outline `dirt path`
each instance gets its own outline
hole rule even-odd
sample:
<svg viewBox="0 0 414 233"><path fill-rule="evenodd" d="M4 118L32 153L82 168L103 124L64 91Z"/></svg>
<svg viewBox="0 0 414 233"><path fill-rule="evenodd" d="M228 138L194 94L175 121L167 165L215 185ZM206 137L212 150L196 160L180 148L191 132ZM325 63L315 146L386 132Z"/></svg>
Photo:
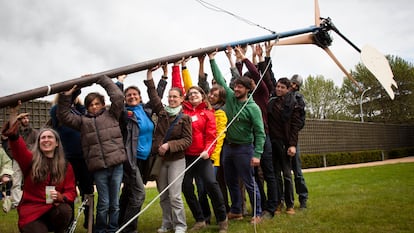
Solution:
<svg viewBox="0 0 414 233"><path fill-rule="evenodd" d="M331 166L332 167L315 168L303 169L303 173L309 172L313 172L331 170L343 169L347 169L361 167L377 166L381 165L388 164L405 163L414 162L414 156L410 156L410 157L399 158L395 159L390 159L382 161L378 161L366 163L352 164L347 165Z"/></svg>

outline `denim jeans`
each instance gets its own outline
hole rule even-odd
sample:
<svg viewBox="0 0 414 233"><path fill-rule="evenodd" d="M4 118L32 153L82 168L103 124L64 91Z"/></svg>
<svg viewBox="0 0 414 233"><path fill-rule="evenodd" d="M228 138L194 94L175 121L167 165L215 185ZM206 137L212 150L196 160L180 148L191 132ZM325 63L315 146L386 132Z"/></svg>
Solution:
<svg viewBox="0 0 414 233"><path fill-rule="evenodd" d="M231 205L230 212L238 214L242 213L242 198L240 190L239 181L239 177L244 184L249 196L251 207L255 209L255 215L260 216L262 212L261 205L261 196L254 178L254 170L250 163L254 153L254 149L252 144L242 145L232 145L225 143L223 146L223 152L224 158L223 162L225 179L229 190L232 204Z"/></svg>
<svg viewBox="0 0 414 233"><path fill-rule="evenodd" d="M96 211L96 216L95 233L109 233L116 232L119 227L118 223L119 213L119 202L120 186L122 181L123 173L123 164L119 164L112 167L96 171L94 174L94 178L98 194L98 201Z"/></svg>
<svg viewBox="0 0 414 233"><path fill-rule="evenodd" d="M308 189L306 185L304 177L302 172L301 163L300 153L299 146L296 147L296 152L295 156L292 160L292 170L294 174L295 189L297 194L299 198L299 202L302 203L302 202L306 202L308 198Z"/></svg>

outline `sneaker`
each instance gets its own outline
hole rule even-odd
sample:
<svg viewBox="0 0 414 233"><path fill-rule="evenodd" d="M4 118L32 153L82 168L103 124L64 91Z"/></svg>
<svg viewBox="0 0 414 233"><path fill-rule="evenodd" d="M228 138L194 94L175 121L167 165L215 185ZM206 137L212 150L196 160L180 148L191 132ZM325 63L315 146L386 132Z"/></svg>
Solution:
<svg viewBox="0 0 414 233"><path fill-rule="evenodd" d="M183 229L177 229L176 228L175 233L185 233L187 232Z"/></svg>
<svg viewBox="0 0 414 233"><path fill-rule="evenodd" d="M227 233L228 227L228 219L226 218L225 220L218 223L219 227L219 233Z"/></svg>
<svg viewBox="0 0 414 233"><path fill-rule="evenodd" d="M227 216L228 218L228 220L241 220L243 219L243 215L241 213L237 214L235 213L229 212Z"/></svg>
<svg viewBox="0 0 414 233"><path fill-rule="evenodd" d="M165 227L166 226L161 226L161 227L157 229L157 233L167 233L171 231L173 229L169 228Z"/></svg>
<svg viewBox="0 0 414 233"><path fill-rule="evenodd" d="M293 207L290 207L286 209L286 213L290 215L294 215L295 213L295 211Z"/></svg>
<svg viewBox="0 0 414 233"><path fill-rule="evenodd" d="M191 232L195 232L200 230L206 227L206 225L205 221L201 221L203 222L196 222L192 228L190 230Z"/></svg>
<svg viewBox="0 0 414 233"><path fill-rule="evenodd" d="M259 216L256 216L252 217L252 218L250 222L252 224L259 224L261 221L261 217Z"/></svg>
<svg viewBox="0 0 414 233"><path fill-rule="evenodd" d="M3 200L3 206L2 204L3 210L6 214L7 213L11 210L12 206L12 204L11 200L9 196L6 196Z"/></svg>
<svg viewBox="0 0 414 233"><path fill-rule="evenodd" d="M273 217L273 216L270 212L265 210L265 211L262 212L261 218L264 219L272 219Z"/></svg>

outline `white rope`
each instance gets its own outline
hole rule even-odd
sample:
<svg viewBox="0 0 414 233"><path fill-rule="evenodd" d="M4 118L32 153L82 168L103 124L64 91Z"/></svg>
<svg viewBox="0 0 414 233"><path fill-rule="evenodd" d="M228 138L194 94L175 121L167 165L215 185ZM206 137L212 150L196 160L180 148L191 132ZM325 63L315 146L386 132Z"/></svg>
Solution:
<svg viewBox="0 0 414 233"><path fill-rule="evenodd" d="M222 12L230 15L241 21L242 21L250 25L256 26L260 28L268 31L272 33L272 34L276 34L276 32L269 29L240 16L216 6L203 0L195 0L198 2L203 6L207 8L208 9L219 12Z"/></svg>
<svg viewBox="0 0 414 233"><path fill-rule="evenodd" d="M69 233L73 233L75 232L79 217L80 217L85 208L86 203L90 200L86 199L81 203L81 205L78 209L78 213L76 217L69 226L66 232Z"/></svg>
<svg viewBox="0 0 414 233"><path fill-rule="evenodd" d="M51 91L51 86L49 85L47 85L48 89L46 96L47 94L47 96L50 95Z"/></svg>

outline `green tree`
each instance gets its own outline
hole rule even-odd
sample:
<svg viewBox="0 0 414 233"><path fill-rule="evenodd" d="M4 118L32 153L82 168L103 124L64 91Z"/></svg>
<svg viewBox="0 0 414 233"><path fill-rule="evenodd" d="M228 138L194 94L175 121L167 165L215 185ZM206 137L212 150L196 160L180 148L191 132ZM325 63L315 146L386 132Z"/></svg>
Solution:
<svg viewBox="0 0 414 233"><path fill-rule="evenodd" d="M395 98L392 100L378 81L361 62L355 67L355 71L351 72L355 79L359 81L364 90L370 88L364 95L362 99L362 105L365 121L395 123L414 123L414 97L413 93L414 87L414 65L396 56L386 56L389 62L394 75L394 79L397 83L398 87L395 91ZM351 116L354 116L357 120L360 116L361 92L352 83L345 79L341 91Z"/></svg>
<svg viewBox="0 0 414 233"><path fill-rule="evenodd" d="M336 86L334 84L333 80L325 80L323 76L317 76L315 77L309 76L304 82L303 86L301 87L301 91L304 96L306 104L306 110L308 118L322 119L337 119L342 120L346 118L345 112L347 109L343 104L342 100L340 97L340 89Z"/></svg>

